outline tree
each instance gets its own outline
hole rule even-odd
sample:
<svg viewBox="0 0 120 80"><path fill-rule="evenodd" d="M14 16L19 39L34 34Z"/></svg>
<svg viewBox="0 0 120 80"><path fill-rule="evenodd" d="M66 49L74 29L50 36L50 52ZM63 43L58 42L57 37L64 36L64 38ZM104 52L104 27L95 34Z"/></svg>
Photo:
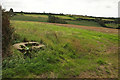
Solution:
<svg viewBox="0 0 120 80"><path fill-rule="evenodd" d="M9 14L11 16L15 15L14 14L12 7L11 9L10 7Z"/></svg>
<svg viewBox="0 0 120 80"><path fill-rule="evenodd" d="M97 18L94 20L102 26L104 27L108 27L104 24L106 23L101 19L103 18Z"/></svg>
<svg viewBox="0 0 120 80"><path fill-rule="evenodd" d="M57 23L66 24L68 23L64 20L60 18L50 15L48 17L48 22L53 23Z"/></svg>
<svg viewBox="0 0 120 80"><path fill-rule="evenodd" d="M24 15L24 12L22 11L19 13L22 15Z"/></svg>

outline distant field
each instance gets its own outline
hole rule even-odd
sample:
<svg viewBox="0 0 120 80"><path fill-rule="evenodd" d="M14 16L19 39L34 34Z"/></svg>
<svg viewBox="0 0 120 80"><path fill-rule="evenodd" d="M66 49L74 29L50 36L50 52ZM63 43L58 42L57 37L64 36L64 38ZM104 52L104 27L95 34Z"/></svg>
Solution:
<svg viewBox="0 0 120 80"><path fill-rule="evenodd" d="M103 27L101 25L96 22L92 21L80 20L82 21L72 21L68 20L68 22L67 20L68 24L80 25L85 26L92 26L99 27Z"/></svg>
<svg viewBox="0 0 120 80"><path fill-rule="evenodd" d="M110 21L114 21L114 19L103 19L101 20Z"/></svg>
<svg viewBox="0 0 120 80"><path fill-rule="evenodd" d="M111 24L106 24L108 27L113 28L118 28L118 24L119 26L120 24L110 23Z"/></svg>
<svg viewBox="0 0 120 80"><path fill-rule="evenodd" d="M54 15L57 17L64 19L68 19L75 20L74 18L67 16L62 16Z"/></svg>
<svg viewBox="0 0 120 80"><path fill-rule="evenodd" d="M34 21L47 22L48 18L44 15L17 15L13 17L12 16L11 20L15 20L26 21Z"/></svg>
<svg viewBox="0 0 120 80"><path fill-rule="evenodd" d="M3 61L3 78L42 78L46 77L51 78L70 78L68 77L75 78L75 77L82 78L90 78L94 77L99 78L117 78L118 72L118 35L116 34L112 34L86 30L85 29L71 28L49 24L35 22L38 18L26 16L15 16L11 21L11 25L15 27L16 32L15 32L18 36L15 41L23 42L24 39L27 39L29 41L37 41L46 46L44 50L40 50L36 52L32 53L33 58L30 59L29 57L25 59L24 60L23 53L21 53L17 50L13 48L14 54ZM30 20L31 18L31 22L27 22Z"/></svg>
<svg viewBox="0 0 120 80"><path fill-rule="evenodd" d="M74 18L78 18L89 19L94 19L96 18L92 18L84 16L79 16L81 17L76 17Z"/></svg>
<svg viewBox="0 0 120 80"><path fill-rule="evenodd" d="M11 18L11 20L15 20L26 21L32 21L43 22L47 22L48 18L48 16L46 15L37 15L29 14L26 14L22 15L17 15ZM67 20L65 21L69 23L68 24L80 25L85 26L92 26L101 27L97 22L91 21L84 21L86 20L79 21L75 21L75 18L67 16L62 16L54 15L57 17L64 19L70 19L72 20Z"/></svg>
<svg viewBox="0 0 120 80"><path fill-rule="evenodd" d="M41 15L29 14L23 14L26 16L38 17L48 18L48 15Z"/></svg>

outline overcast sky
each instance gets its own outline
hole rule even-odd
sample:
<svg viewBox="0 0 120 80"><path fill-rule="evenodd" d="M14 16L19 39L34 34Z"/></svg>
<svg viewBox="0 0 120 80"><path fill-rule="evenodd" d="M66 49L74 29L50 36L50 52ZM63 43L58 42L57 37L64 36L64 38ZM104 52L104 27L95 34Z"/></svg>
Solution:
<svg viewBox="0 0 120 80"><path fill-rule="evenodd" d="M118 1L120 0L2 0L0 1L4 9L5 8L6 10L10 10L8 9L12 8L15 10L13 11L18 11L33 12L45 12L43 11L50 13L48 12L53 13L58 13L71 14L86 15L90 16L105 17L117 17L118 15Z"/></svg>

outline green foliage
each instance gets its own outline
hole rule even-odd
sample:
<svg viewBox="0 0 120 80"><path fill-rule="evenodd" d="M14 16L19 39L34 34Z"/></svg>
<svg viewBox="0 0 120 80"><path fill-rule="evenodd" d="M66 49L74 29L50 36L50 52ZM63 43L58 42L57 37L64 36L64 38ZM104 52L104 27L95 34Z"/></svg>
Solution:
<svg viewBox="0 0 120 80"><path fill-rule="evenodd" d="M105 22L100 18L96 18L95 21L99 23L101 26L106 27Z"/></svg>
<svg viewBox="0 0 120 80"><path fill-rule="evenodd" d="M105 71L109 74L110 74L110 71L108 70Z"/></svg>
<svg viewBox="0 0 120 80"><path fill-rule="evenodd" d="M22 41L20 35L19 35L15 33L14 32L13 37L12 41L13 39L12 44L23 42Z"/></svg>
<svg viewBox="0 0 120 80"><path fill-rule="evenodd" d="M118 21L118 19L109 19L99 18L95 18L87 16L83 16L71 15L54 15L54 18L51 14L52 17L51 22L56 23L54 22L61 23L65 24L63 23L67 24L65 23L79 25L85 26L89 26L102 27L115 28L119 28L116 26L114 26L117 25ZM49 18L50 16L43 14L45 15L35 14L24 14L22 15L18 14L11 18L13 20L28 21L33 21L44 22L48 22L49 21L50 23ZM114 23L111 23L112 20ZM112 24L116 24L114 25L110 25ZM57 19L58 18L60 19Z"/></svg>
<svg viewBox="0 0 120 80"><path fill-rule="evenodd" d="M103 65L107 63L105 61L100 59L100 60L97 61L98 64Z"/></svg>
<svg viewBox="0 0 120 80"><path fill-rule="evenodd" d="M78 76L86 71L88 71L87 73L93 73L89 72L90 71L92 71L96 73L97 69L101 64L106 64L103 62L112 63L115 67L117 71L117 66L116 62L118 61L117 56L117 49L118 42L117 44L118 39L118 35L116 34L111 34L93 31L85 30L84 29L72 28L65 27L53 25L51 24L47 24L36 22L16 21L11 21L11 25L15 26L16 32L20 37L20 41L23 41L25 37L26 38L30 41L35 41L40 42L45 45L46 48L42 50L38 50L30 52L32 58L28 57L27 56L24 60L24 54L19 52L18 50L14 49L14 54L11 56L6 58L3 62L3 78L29 78L40 78L42 74L43 77L48 77L53 78L51 77L64 78L69 77ZM109 52L108 48L111 49L111 46L115 48L110 51ZM113 72L116 70L112 70Z"/></svg>
<svg viewBox="0 0 120 80"><path fill-rule="evenodd" d="M59 16L57 15L53 15L56 17L66 20L76 20L72 17L70 17L66 15Z"/></svg>
<svg viewBox="0 0 120 80"><path fill-rule="evenodd" d="M22 15L24 15L24 12L22 11L19 13Z"/></svg>
<svg viewBox="0 0 120 80"><path fill-rule="evenodd" d="M79 21L73 21L67 20L67 23L70 24L78 25L85 26L90 26L101 27L101 25L99 23L92 21L81 20Z"/></svg>
<svg viewBox="0 0 120 80"><path fill-rule="evenodd" d="M32 21L43 22L47 22L47 18L43 17L39 17L31 16L19 15L15 15L17 16L13 16L11 19L11 20L15 20L26 21Z"/></svg>
<svg viewBox="0 0 120 80"><path fill-rule="evenodd" d="M110 23L104 25L107 25L105 26L116 29L120 27L119 26L120 24Z"/></svg>
<svg viewBox="0 0 120 80"><path fill-rule="evenodd" d="M9 15L12 17L14 14L12 7L9 12Z"/></svg>
<svg viewBox="0 0 120 80"><path fill-rule="evenodd" d="M67 24L67 22L64 22L66 21L62 19L54 16L49 15L48 20L48 22L52 23L56 23Z"/></svg>

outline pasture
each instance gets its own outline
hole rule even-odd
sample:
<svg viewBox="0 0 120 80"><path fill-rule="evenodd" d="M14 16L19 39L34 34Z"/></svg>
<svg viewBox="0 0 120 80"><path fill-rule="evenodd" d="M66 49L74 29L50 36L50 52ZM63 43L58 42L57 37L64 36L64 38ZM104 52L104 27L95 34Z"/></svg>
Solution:
<svg viewBox="0 0 120 80"><path fill-rule="evenodd" d="M66 27L53 24L43 23L42 23L38 21L47 22L47 17L32 15L34 16L28 15L17 15L11 19L11 26L15 28L15 38L13 44L20 42L24 42L25 38L28 41L35 41L45 45L45 48L31 52L32 56L32 58L26 57L28 58L24 59L24 54L20 52L14 48L12 48L13 54L7 58L3 61L3 78L54 78L117 78L118 72L118 34L107 33L96 31L92 31L84 29L71 27ZM91 26L99 26L99 25L95 23L91 24L86 24L82 23L82 25ZM72 24L77 24L75 23L69 22Z"/></svg>
<svg viewBox="0 0 120 80"><path fill-rule="evenodd" d="M98 22L93 21L96 19L94 18L93 18L86 16L78 16L72 15L74 16L66 15L53 15L56 17L63 19L68 23L66 24L71 24L85 26L89 26L100 27L104 27L105 26L101 26ZM13 20L27 21L31 21L44 22L48 22L48 15L43 14L45 15L33 14L24 14L22 15L18 14L14 16L10 19ZM118 24L114 23L104 23L107 27L112 28L118 28ZM114 19L104 19L103 17L102 21L114 21ZM77 20L77 18L80 18L84 20Z"/></svg>

